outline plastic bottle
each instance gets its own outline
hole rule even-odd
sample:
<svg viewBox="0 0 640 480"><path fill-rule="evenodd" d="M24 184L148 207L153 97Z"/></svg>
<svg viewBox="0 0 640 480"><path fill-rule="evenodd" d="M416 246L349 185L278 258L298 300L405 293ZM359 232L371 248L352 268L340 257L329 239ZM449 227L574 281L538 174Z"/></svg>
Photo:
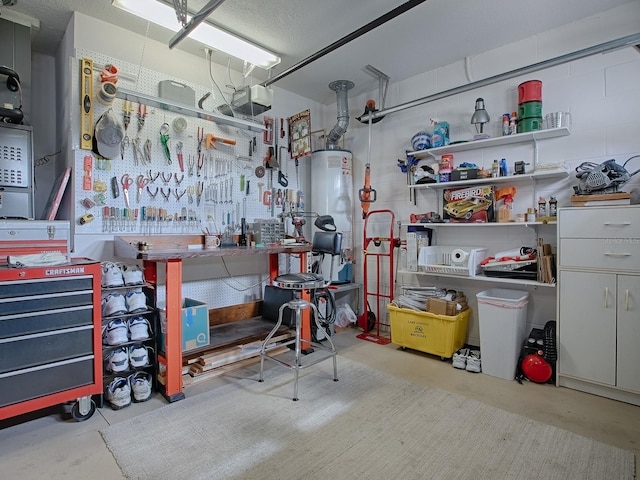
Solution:
<svg viewBox="0 0 640 480"><path fill-rule="evenodd" d="M546 217L547 215L546 200L544 197L539 197L538 204L538 211L537 213L538 217Z"/></svg>
<svg viewBox="0 0 640 480"><path fill-rule="evenodd" d="M500 166L497 159L494 159L491 170L492 177L495 178L499 177L500 175Z"/></svg>
<svg viewBox="0 0 640 480"><path fill-rule="evenodd" d="M508 113L504 113L502 117L502 135L505 136L510 134L510 125L509 127L510 121L510 116Z"/></svg>
<svg viewBox="0 0 640 480"><path fill-rule="evenodd" d="M503 158L500 163L500 176L507 176L508 174L508 169L506 159Z"/></svg>
<svg viewBox="0 0 640 480"><path fill-rule="evenodd" d="M512 135L517 133L517 123L518 119L517 112L512 112L511 115L509 123L509 135Z"/></svg>
<svg viewBox="0 0 640 480"><path fill-rule="evenodd" d="M551 196L549 202L549 216L552 217L557 217L557 200L555 196Z"/></svg>

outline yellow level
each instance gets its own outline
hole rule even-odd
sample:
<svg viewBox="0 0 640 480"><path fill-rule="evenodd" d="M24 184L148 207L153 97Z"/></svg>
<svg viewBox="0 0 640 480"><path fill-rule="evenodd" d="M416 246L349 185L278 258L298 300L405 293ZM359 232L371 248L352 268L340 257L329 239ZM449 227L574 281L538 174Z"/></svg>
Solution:
<svg viewBox="0 0 640 480"><path fill-rule="evenodd" d="M81 149L91 150L93 137L93 111L92 107L93 91L93 61L84 57L81 62L81 141L80 145Z"/></svg>

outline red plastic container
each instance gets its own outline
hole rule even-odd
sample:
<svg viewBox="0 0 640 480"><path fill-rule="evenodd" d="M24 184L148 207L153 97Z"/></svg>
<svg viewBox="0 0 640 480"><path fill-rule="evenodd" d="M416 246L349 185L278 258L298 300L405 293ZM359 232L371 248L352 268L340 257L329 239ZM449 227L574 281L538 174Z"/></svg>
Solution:
<svg viewBox="0 0 640 480"><path fill-rule="evenodd" d="M518 87L518 103L530 102L535 101L542 102L542 81L538 80L531 80L526 82L521 83Z"/></svg>

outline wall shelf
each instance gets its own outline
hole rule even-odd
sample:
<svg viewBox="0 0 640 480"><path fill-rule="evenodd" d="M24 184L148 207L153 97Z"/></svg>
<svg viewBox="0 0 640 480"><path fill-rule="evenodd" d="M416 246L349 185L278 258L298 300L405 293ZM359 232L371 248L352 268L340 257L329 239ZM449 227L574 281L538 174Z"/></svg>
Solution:
<svg viewBox="0 0 640 480"><path fill-rule="evenodd" d="M424 158L428 157L439 158L443 154L445 154L497 146L528 142L557 137L566 136L570 134L569 128L565 127L555 128L528 132L511 135L452 144L445 146L416 151L408 152L406 156L413 156L417 158Z"/></svg>
<svg viewBox="0 0 640 480"><path fill-rule="evenodd" d="M215 113L196 108L169 100L148 95L121 88L118 88L116 95L117 98L173 112L179 114L214 122L219 124L232 126L240 129L258 132L263 132L265 128L262 124L238 118Z"/></svg>
<svg viewBox="0 0 640 480"><path fill-rule="evenodd" d="M502 177L480 178L468 180L445 182L432 183L409 185L409 189L439 189L452 188L460 186L464 186L484 184L506 183L510 183L542 179L547 179L557 177L559 178L568 176L569 172L565 169L561 169L545 170L543 169L532 173L517 175L511 175Z"/></svg>
<svg viewBox="0 0 640 480"><path fill-rule="evenodd" d="M504 222L500 223L498 222L476 223L446 223L401 223L401 227L419 227L430 228L463 227L527 227L535 227L541 225L549 225L553 226L557 225L557 222Z"/></svg>
<svg viewBox="0 0 640 480"><path fill-rule="evenodd" d="M554 283L548 284L533 280L516 279L497 277L487 277L482 275L470 276L451 275L439 273L432 273L420 271L398 270L398 274L408 274L424 276L429 276L446 278L450 278L458 280L472 281L489 282L522 285L555 288L556 284Z"/></svg>

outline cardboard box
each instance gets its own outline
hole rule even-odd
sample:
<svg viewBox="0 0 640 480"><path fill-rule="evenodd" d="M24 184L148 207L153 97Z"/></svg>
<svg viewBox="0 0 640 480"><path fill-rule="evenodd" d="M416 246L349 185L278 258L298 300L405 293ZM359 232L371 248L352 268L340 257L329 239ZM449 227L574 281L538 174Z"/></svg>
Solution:
<svg viewBox="0 0 640 480"><path fill-rule="evenodd" d="M182 351L184 352L209 345L210 340L208 310L207 304L190 298L184 298L183 302L181 319L182 333ZM161 332L160 335L160 347L163 351L165 346L166 322L166 310L161 308L160 313Z"/></svg>
<svg viewBox="0 0 640 480"><path fill-rule="evenodd" d="M486 223L495 221L494 204L494 187L490 185L478 185L473 187L463 188L443 189L443 219L446 221L464 223Z"/></svg>
<svg viewBox="0 0 640 480"><path fill-rule="evenodd" d="M461 297L457 298L453 301L437 298L431 298L427 299L427 311L439 315L455 316L459 313L458 306L462 307L460 311L464 311L468 306L465 295Z"/></svg>

